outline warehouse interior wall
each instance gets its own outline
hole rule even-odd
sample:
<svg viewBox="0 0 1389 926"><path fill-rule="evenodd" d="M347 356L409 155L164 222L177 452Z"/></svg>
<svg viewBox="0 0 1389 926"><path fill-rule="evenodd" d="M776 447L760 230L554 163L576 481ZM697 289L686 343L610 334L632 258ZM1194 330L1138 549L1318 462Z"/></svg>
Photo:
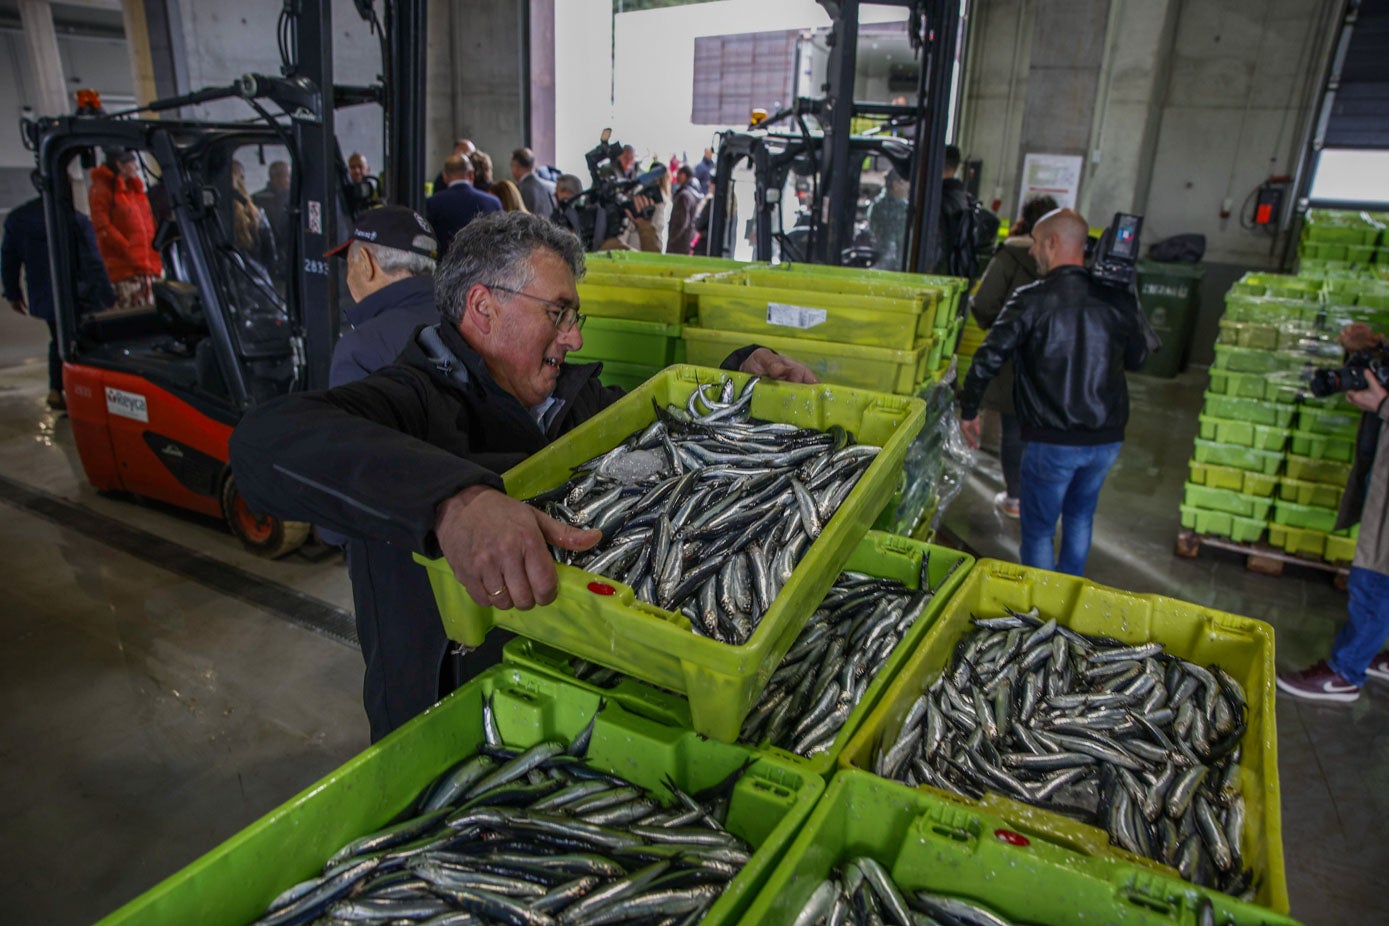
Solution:
<svg viewBox="0 0 1389 926"><path fill-rule="evenodd" d="M1247 229L1239 221L1253 191L1267 178L1294 174L1342 0L976 0L971 16L973 59L967 63L965 120L957 140L966 156L982 159L980 194L986 203L997 200L1005 217L1014 214L1024 157L1028 152L1079 155L1085 158L1078 207L1094 226L1105 225L1118 210L1145 215L1144 240L1149 243L1183 232L1205 234L1207 268L1192 355L1193 362L1208 362L1224 291L1244 270L1277 268L1284 252L1286 234Z"/></svg>

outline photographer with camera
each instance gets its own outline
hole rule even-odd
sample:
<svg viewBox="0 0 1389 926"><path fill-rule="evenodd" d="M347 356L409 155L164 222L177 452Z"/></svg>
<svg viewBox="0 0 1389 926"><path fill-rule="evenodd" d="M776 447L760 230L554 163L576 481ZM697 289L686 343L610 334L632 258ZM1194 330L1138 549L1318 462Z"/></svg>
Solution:
<svg viewBox="0 0 1389 926"><path fill-rule="evenodd" d="M1336 528L1341 530L1359 521L1361 526L1348 583L1347 620L1336 635L1329 657L1301 671L1279 673L1276 686L1287 694L1307 700L1355 702L1367 676L1389 682L1389 653L1382 651L1389 633L1389 517L1389 427L1389 407L1384 379L1389 378L1389 359L1384 338L1362 322L1345 327L1338 340L1352 354L1343 370L1319 371L1310 379L1314 394L1323 395L1344 389L1348 400L1363 411L1357 437L1355 462L1341 502Z"/></svg>
<svg viewBox="0 0 1389 926"><path fill-rule="evenodd" d="M979 446L978 412L986 387L1011 357L1015 369L1013 397L1024 440L1020 491L1021 563L1033 567L1082 576L1089 551L1093 518L1101 487L1120 450L1129 412L1125 371L1138 370L1149 354L1141 310L1131 290L1095 276L1084 265L1089 226L1077 212L1064 208L1045 215L1034 225L1031 253L1041 279L1012 293L975 356L959 396L961 428L970 447ZM1059 556L1054 548L1057 519L1063 523Z"/></svg>
<svg viewBox="0 0 1389 926"><path fill-rule="evenodd" d="M572 175L563 175L557 184L555 221L573 231L580 239L586 251L625 249L639 249L622 240L629 223L636 235L640 251L661 251L660 234L652 221L657 205L664 202L663 181L667 173L664 165L656 165L644 173L635 174L635 156L630 147L611 141L611 130L604 128L599 145L585 154L592 184L588 190L576 189L580 181Z"/></svg>

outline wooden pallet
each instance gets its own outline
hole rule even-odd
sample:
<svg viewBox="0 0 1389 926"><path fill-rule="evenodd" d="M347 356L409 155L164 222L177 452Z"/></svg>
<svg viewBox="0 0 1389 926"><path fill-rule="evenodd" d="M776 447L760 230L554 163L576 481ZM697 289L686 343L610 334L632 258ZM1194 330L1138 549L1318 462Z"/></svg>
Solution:
<svg viewBox="0 0 1389 926"><path fill-rule="evenodd" d="M1226 538L1200 534L1183 528L1178 532L1174 547L1176 555L1186 558L1197 558L1203 547L1231 552L1246 556L1246 568L1250 571L1274 577L1281 576L1286 565L1300 566L1332 574L1333 582L1338 589L1345 590L1349 575L1349 566L1295 556L1264 543L1239 543Z"/></svg>

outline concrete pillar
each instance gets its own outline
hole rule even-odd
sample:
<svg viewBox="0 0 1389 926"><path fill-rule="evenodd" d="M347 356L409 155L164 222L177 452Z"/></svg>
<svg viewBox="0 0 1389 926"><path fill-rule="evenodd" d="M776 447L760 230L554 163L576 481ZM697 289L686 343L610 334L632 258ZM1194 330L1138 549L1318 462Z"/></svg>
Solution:
<svg viewBox="0 0 1389 926"><path fill-rule="evenodd" d="M63 115L72 112L73 104L68 95L51 8L48 0L19 0L20 17L35 90L38 114L48 116Z"/></svg>
<svg viewBox="0 0 1389 926"><path fill-rule="evenodd" d="M540 163L555 163L555 101L556 97L555 64L555 0L530 0L529 40L530 44L529 90L530 94L528 146L532 148Z"/></svg>
<svg viewBox="0 0 1389 926"><path fill-rule="evenodd" d="M146 0L126 0L121 5L125 33L128 44L133 86L137 103L141 105L147 104L158 97L156 86L155 68L151 48L151 41L146 12Z"/></svg>
<svg viewBox="0 0 1389 926"><path fill-rule="evenodd" d="M468 138L494 158L494 175L505 178L510 151L527 140L526 102L530 78L528 64L530 41L528 25L529 0L475 0L454 3L452 29L453 43L454 133Z"/></svg>

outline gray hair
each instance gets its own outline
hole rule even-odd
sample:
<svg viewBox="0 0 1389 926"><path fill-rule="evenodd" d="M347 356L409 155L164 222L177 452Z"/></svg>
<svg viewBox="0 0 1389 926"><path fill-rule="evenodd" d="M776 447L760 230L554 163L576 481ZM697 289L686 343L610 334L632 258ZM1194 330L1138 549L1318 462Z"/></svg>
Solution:
<svg viewBox="0 0 1389 926"><path fill-rule="evenodd" d="M397 273L404 272L414 276L433 275L436 269L436 263L434 259L418 253L354 239L351 246L369 250L381 270L387 273Z"/></svg>
<svg viewBox="0 0 1389 926"><path fill-rule="evenodd" d="M581 180L576 176L572 174L563 174L558 179L556 183L556 191L568 193L572 196L579 196L583 191L583 185Z"/></svg>
<svg viewBox="0 0 1389 926"><path fill-rule="evenodd" d="M477 284L522 291L534 280L535 272L531 264L532 255L539 250L548 250L566 263L577 281L586 272L582 244L576 235L546 219L524 212L499 212L478 216L456 234L435 275L436 303L444 317L456 325L461 320L468 292Z"/></svg>

